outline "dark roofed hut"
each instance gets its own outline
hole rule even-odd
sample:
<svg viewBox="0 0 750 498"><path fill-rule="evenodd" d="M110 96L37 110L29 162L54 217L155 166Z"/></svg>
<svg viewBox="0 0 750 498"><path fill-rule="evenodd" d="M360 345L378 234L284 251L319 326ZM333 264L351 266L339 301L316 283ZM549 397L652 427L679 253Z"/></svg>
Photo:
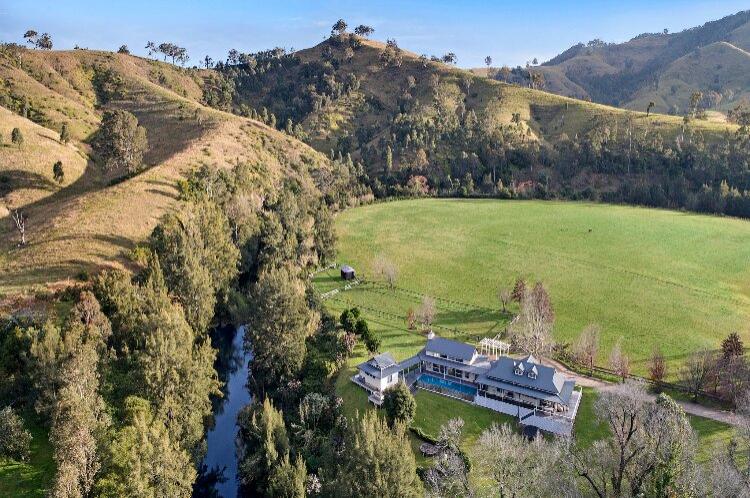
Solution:
<svg viewBox="0 0 750 498"><path fill-rule="evenodd" d="M351 266L347 265L343 265L341 268L341 278L344 280L354 280L356 276L355 271Z"/></svg>

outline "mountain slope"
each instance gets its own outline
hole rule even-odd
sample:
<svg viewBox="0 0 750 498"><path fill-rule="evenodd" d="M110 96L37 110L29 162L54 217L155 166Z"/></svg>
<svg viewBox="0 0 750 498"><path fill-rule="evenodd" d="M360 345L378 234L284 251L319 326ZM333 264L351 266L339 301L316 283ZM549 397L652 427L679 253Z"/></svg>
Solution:
<svg viewBox="0 0 750 498"><path fill-rule="evenodd" d="M735 106L750 94L746 78L738 77L739 73L746 72L747 62L742 60L737 51L747 51L750 46L750 11L746 11L674 34L643 34L623 44L588 43L576 45L535 69L544 74L547 89L559 94L584 98L607 104L641 110L652 100L657 112L684 113L689 105L691 94L696 91L721 95L721 99L713 98L705 102L706 107L725 111Z"/></svg>
<svg viewBox="0 0 750 498"><path fill-rule="evenodd" d="M0 165L19 164L23 176L33 175L38 167L35 157L42 157L49 166L58 158L70 164L70 180L48 195L28 196L14 187L1 201L9 208L20 208L27 217L27 247L16 247L18 237L5 212L0 224L0 292L13 292L39 284L70 279L83 270L92 271L104 266L127 264L127 252L149 234L162 214L173 207L177 201L176 183L185 173L203 165L226 168L241 162L253 165L259 196L270 194L284 178L293 177L315 189L309 172L328 168L328 160L301 142L257 122L203 106L199 101L202 95L201 81L194 71L126 55L92 51L44 52L23 50L0 58L0 78L7 82L0 92L0 102L17 112L24 112L33 120L49 129L59 130L64 122L72 129L73 142L65 147L58 142L58 135L20 116L12 116L13 123L27 130L23 134L45 136L46 149L42 150L35 139L18 150L7 147L0 148ZM150 167L142 173L113 185L88 156L89 146L83 141L96 131L103 108L123 108L135 114L148 133L149 149L143 161ZM2 134L10 136L10 123L2 119ZM78 162L65 158L64 153L80 156ZM2 108L2 116L10 116L8 110ZM109 95L103 100L103 86ZM107 91L113 84L117 92ZM25 160L16 164L16 156Z"/></svg>

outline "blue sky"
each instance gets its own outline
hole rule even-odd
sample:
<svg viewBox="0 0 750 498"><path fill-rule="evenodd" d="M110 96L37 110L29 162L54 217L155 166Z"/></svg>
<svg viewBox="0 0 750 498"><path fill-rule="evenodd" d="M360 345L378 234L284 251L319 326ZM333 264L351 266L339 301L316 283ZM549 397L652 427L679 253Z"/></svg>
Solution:
<svg viewBox="0 0 750 498"><path fill-rule="evenodd" d="M215 58L224 58L229 48L247 52L278 46L304 49L321 41L337 18L343 18L352 26L363 23L374 26L376 39L395 38L403 48L416 52L439 55L453 50L458 56L458 65L465 67L481 66L485 55L491 55L496 64L522 64L536 57L542 62L576 43L598 38L619 43L643 32L660 31L665 28L677 31L747 9L747 0L619 0L551 1L547 0L499 1L466 0L458 1L436 0L333 0L329 1L297 0L256 1L134 0L127 1L105 0L0 0L0 41L22 41L22 33L29 28L52 34L56 48L71 48L77 44L83 47L114 50L124 43L135 53L143 54L145 41L172 41L189 49L192 64L207 54Z"/></svg>

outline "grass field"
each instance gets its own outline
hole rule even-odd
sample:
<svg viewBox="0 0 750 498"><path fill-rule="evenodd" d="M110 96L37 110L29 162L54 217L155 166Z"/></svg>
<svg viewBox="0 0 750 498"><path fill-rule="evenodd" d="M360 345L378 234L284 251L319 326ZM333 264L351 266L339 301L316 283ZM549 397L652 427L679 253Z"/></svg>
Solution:
<svg viewBox="0 0 750 498"><path fill-rule="evenodd" d="M28 461L22 462L0 458L0 496L18 498L42 498L47 495L46 490L50 488L54 477L55 465L52 459L52 448L48 440L47 431L40 425L34 422L32 417L26 417L26 426L32 435L31 455Z"/></svg>
<svg viewBox="0 0 750 498"><path fill-rule="evenodd" d="M337 309L357 304L382 322L403 329L407 309L418 305L424 294L437 298L436 333L470 341L503 331L511 315L500 314L496 296L499 287L510 287L518 276L546 284L556 312L555 339L561 342L572 342L586 325L597 322L603 329L598 363L605 364L611 348L621 337L624 350L631 355L634 372L646 373L646 360L657 345L669 359L669 376L675 378L680 361L700 347L717 348L724 336L736 330L747 343L750 339L747 327L750 305L750 222L661 210L582 203L476 200L443 200L431 199L384 203L348 210L337 217L339 262L352 264L368 283L338 294L328 302ZM391 291L377 281L371 270L374 258L379 254L393 261L399 269L397 289ZM316 276L316 285L323 291L339 285L335 271ZM386 342L383 349L395 353L399 360L405 343L396 340L396 350Z"/></svg>

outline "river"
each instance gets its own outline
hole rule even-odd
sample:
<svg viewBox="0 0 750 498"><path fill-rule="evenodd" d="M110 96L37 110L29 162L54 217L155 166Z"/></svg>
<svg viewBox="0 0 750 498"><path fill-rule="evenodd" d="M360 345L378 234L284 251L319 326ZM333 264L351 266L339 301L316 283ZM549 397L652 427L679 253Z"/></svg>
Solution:
<svg viewBox="0 0 750 498"><path fill-rule="evenodd" d="M204 484L200 493L196 492L194 496L211 496L225 498L236 498L238 490L237 475L237 461L235 447L235 439L237 432L236 420L239 410L250 402L251 397L246 387L248 367L251 355L244 352L243 345L244 327L239 327L234 332L234 336L225 333L223 341L219 331L219 339L214 338L214 344L219 350L216 368L220 379L225 382L224 397L214 402L214 417L215 425L207 432L207 451L203 461L204 470L199 478ZM221 473L223 468L223 479L216 479L211 476L212 471Z"/></svg>

